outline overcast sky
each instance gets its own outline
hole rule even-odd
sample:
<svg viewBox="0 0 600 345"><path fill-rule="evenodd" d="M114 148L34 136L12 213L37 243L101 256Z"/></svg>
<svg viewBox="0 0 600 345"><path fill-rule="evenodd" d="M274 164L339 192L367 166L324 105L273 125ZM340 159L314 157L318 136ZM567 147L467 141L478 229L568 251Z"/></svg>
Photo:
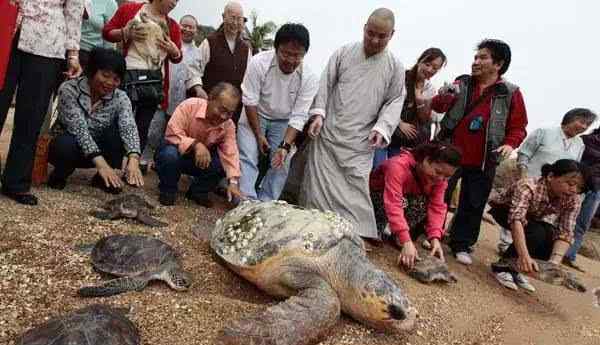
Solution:
<svg viewBox="0 0 600 345"><path fill-rule="evenodd" d="M463 73L469 73L476 43L483 38L500 38L511 44L513 58L505 78L521 86L529 117L529 131L539 127L558 125L565 112L574 107L587 107L600 113L600 73L598 69L600 53L598 19L600 12L600 0L566 0L561 1L515 0L494 1L486 0L432 0L428 1L410 0L383 1L297 0L254 0L242 2L247 16L253 8L258 12L259 22L271 20L280 25L287 22L302 22L310 31L311 45L304 62L319 75L332 52L342 45L362 39L362 28L370 12L379 7L389 7L396 14L396 33L388 46L409 69L423 50L433 46L441 48L448 56L448 65L434 77L433 82L439 86ZM195 15L203 25L220 25L222 10L227 1L180 0L173 14L176 19L187 12Z"/></svg>

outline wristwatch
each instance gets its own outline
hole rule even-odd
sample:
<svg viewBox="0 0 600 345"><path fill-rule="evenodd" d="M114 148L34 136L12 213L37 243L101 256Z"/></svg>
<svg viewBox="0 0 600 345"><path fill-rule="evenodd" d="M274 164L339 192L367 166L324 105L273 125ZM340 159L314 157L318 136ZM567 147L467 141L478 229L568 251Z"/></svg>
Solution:
<svg viewBox="0 0 600 345"><path fill-rule="evenodd" d="M283 149L287 151L289 153L291 149L291 144L288 143L284 141L282 141L278 147L279 148Z"/></svg>

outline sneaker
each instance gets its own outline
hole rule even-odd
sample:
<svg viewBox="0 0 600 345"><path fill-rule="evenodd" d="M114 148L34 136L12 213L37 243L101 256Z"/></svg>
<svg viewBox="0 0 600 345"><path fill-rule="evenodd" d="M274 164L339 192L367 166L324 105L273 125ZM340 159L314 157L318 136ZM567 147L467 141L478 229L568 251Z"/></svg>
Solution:
<svg viewBox="0 0 600 345"><path fill-rule="evenodd" d="M532 293L536 291L535 287L531 284L523 274L519 273L515 273L511 275L513 276L512 277L517 286L527 291Z"/></svg>
<svg viewBox="0 0 600 345"><path fill-rule="evenodd" d="M172 206L175 204L176 198L176 194L174 193L165 193L161 192L159 196L159 201L161 205L166 206Z"/></svg>
<svg viewBox="0 0 600 345"><path fill-rule="evenodd" d="M495 277L498 282L505 287L512 290L518 290L518 288L516 284L515 283L513 276L514 275L509 272L499 272L494 274Z"/></svg>
<svg viewBox="0 0 600 345"><path fill-rule="evenodd" d="M459 252L455 253L455 257L458 262L464 265L470 265L472 264L472 260L471 256L468 252L464 251Z"/></svg>
<svg viewBox="0 0 600 345"><path fill-rule="evenodd" d="M209 193L192 193L189 191L185 194L186 198L195 202L199 205L208 208L212 208L213 206L213 202L209 199L208 194Z"/></svg>

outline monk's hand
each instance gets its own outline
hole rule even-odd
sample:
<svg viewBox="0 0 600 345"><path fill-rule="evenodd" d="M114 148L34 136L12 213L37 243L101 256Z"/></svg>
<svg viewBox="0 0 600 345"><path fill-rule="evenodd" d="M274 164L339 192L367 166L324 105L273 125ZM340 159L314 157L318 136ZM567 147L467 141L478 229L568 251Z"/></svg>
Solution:
<svg viewBox="0 0 600 345"><path fill-rule="evenodd" d="M528 255L523 255L518 258L517 263L517 267L520 271L524 273L535 272L539 271L539 268L537 263Z"/></svg>
<svg viewBox="0 0 600 345"><path fill-rule="evenodd" d="M194 154L195 164L198 168L203 169L207 169L209 166L211 162L211 157L210 153L204 144L197 142L194 147Z"/></svg>
<svg viewBox="0 0 600 345"><path fill-rule="evenodd" d="M319 115L314 115L311 123L308 130L308 134L311 139L315 139L320 133L321 129L323 125L323 116Z"/></svg>
<svg viewBox="0 0 600 345"><path fill-rule="evenodd" d="M407 138L411 139L415 139L417 136L417 132L416 127L412 124L402 121L401 121L397 128L397 132L398 131Z"/></svg>
<svg viewBox="0 0 600 345"><path fill-rule="evenodd" d="M260 151L263 155L268 155L270 150L270 146L268 142L268 141L264 135L259 135L257 140L258 142L258 147Z"/></svg>
<svg viewBox="0 0 600 345"><path fill-rule="evenodd" d="M378 149L386 147L386 142L383 137L382 134L377 131L374 130L373 129L369 135L368 140L371 148Z"/></svg>
<svg viewBox="0 0 600 345"><path fill-rule="evenodd" d="M398 258L398 262L403 266L408 269L412 269L414 267L415 261L419 257L415 245L411 240L407 242L403 243L402 249L400 254Z"/></svg>
<svg viewBox="0 0 600 345"><path fill-rule="evenodd" d="M193 93L196 97L208 100L208 97L204 89L200 85L196 85L191 88L192 93Z"/></svg>
<svg viewBox="0 0 600 345"><path fill-rule="evenodd" d="M231 181L230 181L227 188L227 197L229 202L230 202L235 198L239 199L243 199L244 197L239 188L237 181L235 183Z"/></svg>
<svg viewBox="0 0 600 345"><path fill-rule="evenodd" d="M441 261L445 261L443 250L439 239L435 238L434 237L431 241L432 248L430 254L431 256L435 256L439 258Z"/></svg>
<svg viewBox="0 0 600 345"><path fill-rule="evenodd" d="M144 185L144 179L141 170L140 171L139 159L136 154L128 158L126 169L125 176L127 183L134 186L141 187Z"/></svg>
<svg viewBox="0 0 600 345"><path fill-rule="evenodd" d="M502 161L503 160L507 158L508 158L513 151L513 148L509 145L503 145L494 151L498 153Z"/></svg>
<svg viewBox="0 0 600 345"><path fill-rule="evenodd" d="M288 156L288 151L284 148L278 148L273 157L271 163L272 167L278 169L283 167L287 154Z"/></svg>

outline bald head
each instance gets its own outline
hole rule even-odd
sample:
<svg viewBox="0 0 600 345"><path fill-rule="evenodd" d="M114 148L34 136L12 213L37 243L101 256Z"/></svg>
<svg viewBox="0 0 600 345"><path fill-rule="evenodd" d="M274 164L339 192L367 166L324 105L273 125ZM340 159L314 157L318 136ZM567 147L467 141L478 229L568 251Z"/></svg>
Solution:
<svg viewBox="0 0 600 345"><path fill-rule="evenodd" d="M233 1L226 4L223 14L223 26L226 37L230 38L234 38L238 36L244 28L244 14L243 9L240 3Z"/></svg>
<svg viewBox="0 0 600 345"><path fill-rule="evenodd" d="M243 15L243 9L240 3L235 1L231 1L226 4L224 8L224 14L230 13L241 14Z"/></svg>
<svg viewBox="0 0 600 345"><path fill-rule="evenodd" d="M375 21L379 23L386 23L388 24L390 29L394 29L395 23L395 19L394 15L392 11L386 8L379 8L372 12L368 19L368 23L371 22Z"/></svg>

